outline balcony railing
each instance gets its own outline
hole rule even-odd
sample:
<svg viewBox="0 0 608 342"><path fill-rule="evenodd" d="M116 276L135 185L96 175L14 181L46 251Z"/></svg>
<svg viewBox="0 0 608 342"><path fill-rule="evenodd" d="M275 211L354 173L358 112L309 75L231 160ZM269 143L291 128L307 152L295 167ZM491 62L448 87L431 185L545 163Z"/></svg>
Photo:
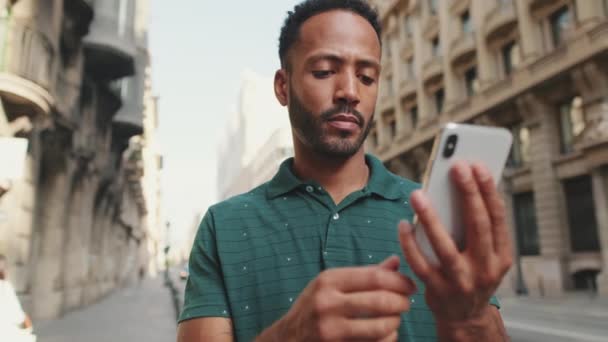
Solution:
<svg viewBox="0 0 608 342"><path fill-rule="evenodd" d="M515 9L514 0L500 0L497 4L484 18L484 35L487 41L491 41L502 36L514 29L517 23L517 14Z"/></svg>
<svg viewBox="0 0 608 342"><path fill-rule="evenodd" d="M409 80L405 80L400 83L399 94L401 99L402 98L411 98L416 96L417 86L416 81L415 79L411 79Z"/></svg>
<svg viewBox="0 0 608 342"><path fill-rule="evenodd" d="M0 30L3 34L0 38L1 59L0 70L3 75L0 85L0 92L13 96L13 99L21 103L25 102L36 107L36 112L48 114L54 102L50 94L55 82L55 74L54 70L56 55L49 38L42 32L36 29L27 22L2 17L0 21Z"/></svg>
<svg viewBox="0 0 608 342"><path fill-rule="evenodd" d="M469 60L475 56L475 50L476 46L475 35L474 31L470 31L472 32L464 33L462 35L451 42L450 47L450 52L449 57L452 65L457 65Z"/></svg>
<svg viewBox="0 0 608 342"><path fill-rule="evenodd" d="M442 56L435 56L427 61L423 66L422 75L424 83L427 83L442 75L443 69L443 60Z"/></svg>
<svg viewBox="0 0 608 342"><path fill-rule="evenodd" d="M143 75L139 75L121 81L121 97L123 101L123 105L113 119L113 123L121 128L122 134L123 136L128 137L139 134L143 131Z"/></svg>
<svg viewBox="0 0 608 342"><path fill-rule="evenodd" d="M89 35L85 37L87 57L87 68L99 79L106 81L112 80L132 75L135 71L134 61L136 54L136 44L133 23L127 22L120 24L118 18L102 13L96 13L91 26Z"/></svg>

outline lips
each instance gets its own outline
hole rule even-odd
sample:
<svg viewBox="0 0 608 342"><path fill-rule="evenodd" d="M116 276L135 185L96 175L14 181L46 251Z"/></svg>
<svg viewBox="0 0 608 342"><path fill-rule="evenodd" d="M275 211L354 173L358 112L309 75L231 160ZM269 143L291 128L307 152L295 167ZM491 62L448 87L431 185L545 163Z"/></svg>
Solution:
<svg viewBox="0 0 608 342"><path fill-rule="evenodd" d="M355 124L360 127L361 126L361 122L359 120L356 116L351 114L341 113L342 114L337 114L332 116L328 121L335 123L342 123L346 124L350 123L351 124Z"/></svg>
<svg viewBox="0 0 608 342"><path fill-rule="evenodd" d="M328 124L335 129L342 131L347 131L354 132L360 128L361 124L360 120L356 116L352 114L341 113L331 116L328 120Z"/></svg>

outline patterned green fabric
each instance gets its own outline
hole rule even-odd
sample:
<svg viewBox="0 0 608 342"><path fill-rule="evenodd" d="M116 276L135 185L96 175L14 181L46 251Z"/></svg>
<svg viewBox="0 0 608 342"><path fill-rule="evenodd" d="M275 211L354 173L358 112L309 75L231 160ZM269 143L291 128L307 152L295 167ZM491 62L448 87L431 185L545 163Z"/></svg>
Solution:
<svg viewBox="0 0 608 342"><path fill-rule="evenodd" d="M408 202L410 195L419 185L390 173L378 159L367 154L366 159L371 175L367 186L351 194L337 205L320 185L313 181L300 181L291 171L292 159L285 160L272 180L245 194L237 196L210 207L201 224L190 257L190 276L187 281L184 308L179 321L200 317L228 317L232 319L237 341L251 341L263 330L285 314L308 283L326 268L375 264L394 254L401 256L402 262L400 271L415 280L420 290L418 294L411 297L411 310L403 315L399 332L401 341L436 341L436 331L433 317L424 300L424 286L414 275L405 262L398 241L397 226L400 219L412 220L414 213ZM492 303L499 305L494 297Z"/></svg>

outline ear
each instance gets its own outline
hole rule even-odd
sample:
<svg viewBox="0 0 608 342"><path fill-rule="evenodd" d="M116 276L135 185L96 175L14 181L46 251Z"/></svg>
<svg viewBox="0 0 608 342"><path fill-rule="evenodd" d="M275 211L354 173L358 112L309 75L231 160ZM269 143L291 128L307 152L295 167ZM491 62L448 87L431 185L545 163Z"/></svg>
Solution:
<svg viewBox="0 0 608 342"><path fill-rule="evenodd" d="M288 95L289 91L288 88L288 84L287 71L284 69L280 69L276 71L274 79L274 85L275 95L282 106L287 106L288 102Z"/></svg>

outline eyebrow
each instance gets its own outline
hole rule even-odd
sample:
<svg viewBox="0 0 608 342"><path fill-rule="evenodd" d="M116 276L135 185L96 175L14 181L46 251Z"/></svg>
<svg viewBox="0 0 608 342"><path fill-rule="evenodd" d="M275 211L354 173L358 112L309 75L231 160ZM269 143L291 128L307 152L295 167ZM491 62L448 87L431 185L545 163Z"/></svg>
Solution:
<svg viewBox="0 0 608 342"><path fill-rule="evenodd" d="M328 60L334 63L341 64L345 63L343 58L335 54L327 53L322 54L315 55L308 59L307 64L312 64L317 62L321 60ZM360 59L356 61L356 65L360 67L371 67L380 70L380 64L374 60L370 59Z"/></svg>

